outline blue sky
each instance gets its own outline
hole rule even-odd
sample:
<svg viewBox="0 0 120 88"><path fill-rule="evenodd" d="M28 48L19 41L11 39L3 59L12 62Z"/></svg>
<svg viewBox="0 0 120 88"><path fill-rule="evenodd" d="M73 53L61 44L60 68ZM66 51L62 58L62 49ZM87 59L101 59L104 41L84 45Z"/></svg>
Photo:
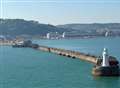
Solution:
<svg viewBox="0 0 120 88"><path fill-rule="evenodd" d="M2 18L20 18L28 20L36 20L40 22L41 23L52 24L57 25L55 24L60 24L77 23L108 23L112 22L113 23L115 22L120 23L120 0L1 0L3 1L2 5L1 9L2 8L1 12Z"/></svg>

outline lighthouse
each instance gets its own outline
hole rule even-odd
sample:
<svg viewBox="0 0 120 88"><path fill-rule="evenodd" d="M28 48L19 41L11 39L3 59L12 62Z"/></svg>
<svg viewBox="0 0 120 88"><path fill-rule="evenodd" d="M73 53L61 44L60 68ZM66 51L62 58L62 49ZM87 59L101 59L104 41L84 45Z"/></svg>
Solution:
<svg viewBox="0 0 120 88"><path fill-rule="evenodd" d="M102 54L103 58L102 65L104 67L108 67L109 66L109 62L108 51L105 47Z"/></svg>
<svg viewBox="0 0 120 88"><path fill-rule="evenodd" d="M120 72L119 61L114 57L108 55L108 51L105 47L102 53L102 59L98 59L98 63L94 66L92 70L92 74L95 76L120 76Z"/></svg>

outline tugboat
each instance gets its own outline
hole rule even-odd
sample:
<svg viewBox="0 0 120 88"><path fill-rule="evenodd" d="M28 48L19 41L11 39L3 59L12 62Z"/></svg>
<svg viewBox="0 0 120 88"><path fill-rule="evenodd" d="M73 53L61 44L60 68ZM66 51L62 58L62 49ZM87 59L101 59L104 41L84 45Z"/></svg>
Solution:
<svg viewBox="0 0 120 88"><path fill-rule="evenodd" d="M102 54L102 59L98 59L97 64L93 67L92 72L93 75L96 76L120 76L120 71L119 62L115 57L111 56L108 55L108 51L105 47Z"/></svg>

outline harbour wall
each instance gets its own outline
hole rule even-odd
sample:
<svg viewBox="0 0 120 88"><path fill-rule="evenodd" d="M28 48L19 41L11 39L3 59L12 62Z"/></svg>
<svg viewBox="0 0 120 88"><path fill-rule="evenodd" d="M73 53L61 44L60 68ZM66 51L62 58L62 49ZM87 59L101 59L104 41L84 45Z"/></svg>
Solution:
<svg viewBox="0 0 120 88"><path fill-rule="evenodd" d="M36 49L39 50L53 53L63 56L65 56L73 58L73 59L78 58L78 59L90 62L94 64L97 64L98 60L96 56L91 55L82 53L75 51L62 49L60 48L56 48L44 46L39 45Z"/></svg>
<svg viewBox="0 0 120 88"><path fill-rule="evenodd" d="M12 46L13 42L14 41L7 41L9 40L3 41L0 40L0 46Z"/></svg>
<svg viewBox="0 0 120 88"><path fill-rule="evenodd" d="M75 51L62 49L60 48L56 48L45 46L40 45L36 44L31 44L33 45L28 45L28 47L43 51L54 53L59 55L69 57L74 59L77 58L81 60L87 61L92 63L97 64L99 59L97 59L97 57L92 55L79 52ZM0 41L0 45L5 46L12 46L13 45L13 41Z"/></svg>

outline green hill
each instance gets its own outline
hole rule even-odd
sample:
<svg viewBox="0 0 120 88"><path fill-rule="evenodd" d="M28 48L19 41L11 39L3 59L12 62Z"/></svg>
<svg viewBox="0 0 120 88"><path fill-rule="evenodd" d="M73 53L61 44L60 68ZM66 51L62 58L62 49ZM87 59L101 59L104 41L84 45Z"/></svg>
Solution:
<svg viewBox="0 0 120 88"><path fill-rule="evenodd" d="M18 36L24 35L31 36L44 36L47 34L45 33L52 32L56 32L61 33L65 32L72 33L79 35L96 35L94 36L100 35L104 35L105 32L108 31L112 34L110 35L120 35L120 23L101 23L85 24L72 24L58 25L56 26L48 24L40 24L39 22L35 21L29 21L22 19L0 19L0 35Z"/></svg>
<svg viewBox="0 0 120 88"><path fill-rule="evenodd" d="M44 35L49 32L57 32L55 31L62 33L60 32L64 32L64 29L62 28L58 28L55 26L48 24L40 24L39 22L35 21L27 21L23 19L0 19L0 34L5 35L15 36L18 35L32 35L30 36L39 35Z"/></svg>

